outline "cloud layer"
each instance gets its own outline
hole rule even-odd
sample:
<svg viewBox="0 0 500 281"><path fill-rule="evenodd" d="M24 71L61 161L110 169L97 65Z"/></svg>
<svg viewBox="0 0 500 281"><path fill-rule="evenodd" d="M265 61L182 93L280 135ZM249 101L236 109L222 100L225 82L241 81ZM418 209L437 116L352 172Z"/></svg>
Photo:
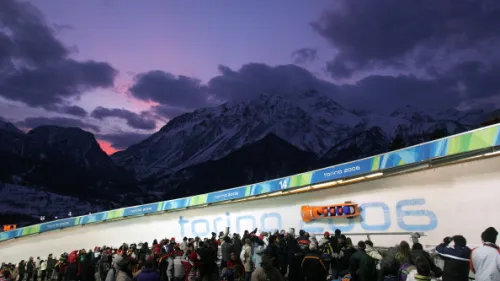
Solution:
<svg viewBox="0 0 500 281"><path fill-rule="evenodd" d="M128 110L122 109L111 109L102 107L98 107L92 111L91 116L92 117L97 119L102 120L106 118L113 117L119 118L125 120L131 128L147 130L151 130L156 128L156 121L150 118L147 113L139 114L133 112Z"/></svg>
<svg viewBox="0 0 500 281"><path fill-rule="evenodd" d="M96 88L113 86L117 71L107 63L90 61L80 62L68 58L71 50L65 46L54 36L53 31L45 22L43 17L38 10L28 3L11 0L0 1L0 63L0 95L10 100L22 102L33 107L42 107L48 110L52 110L66 105L66 101L70 98L78 98L81 94Z"/></svg>
<svg viewBox="0 0 500 281"><path fill-rule="evenodd" d="M334 9L325 12L312 26L317 33L331 43L338 51L337 56L327 63L326 67L333 77L342 78L350 77L357 72L367 70L375 70L388 67L399 69L403 68L433 70L437 64L453 65L478 56L484 56L483 51L498 51L498 44L500 36L500 2L495 0L456 0L452 1L440 0L405 1L383 0L376 1L366 0L337 0Z"/></svg>

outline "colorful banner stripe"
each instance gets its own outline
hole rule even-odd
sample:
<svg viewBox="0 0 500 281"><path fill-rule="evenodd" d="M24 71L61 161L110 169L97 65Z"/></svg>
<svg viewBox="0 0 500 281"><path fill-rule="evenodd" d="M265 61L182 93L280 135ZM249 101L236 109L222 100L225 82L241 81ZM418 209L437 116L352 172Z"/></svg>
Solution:
<svg viewBox="0 0 500 281"><path fill-rule="evenodd" d="M318 170L255 184L194 196L107 211L94 214L48 222L0 233L0 241L2 241L58 229L122 218L179 209L225 201L245 198L318 183L347 178L364 174L378 172L383 170L426 161L437 158L450 156L492 147L500 146L500 124L430 142L352 162L333 166Z"/></svg>

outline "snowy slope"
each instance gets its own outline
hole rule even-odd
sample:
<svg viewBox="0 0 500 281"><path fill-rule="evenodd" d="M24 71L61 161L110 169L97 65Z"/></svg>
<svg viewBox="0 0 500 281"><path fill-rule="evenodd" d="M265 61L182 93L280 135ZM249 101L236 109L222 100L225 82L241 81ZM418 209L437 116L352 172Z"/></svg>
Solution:
<svg viewBox="0 0 500 281"><path fill-rule="evenodd" d="M444 129L449 133L456 133L473 127L455 120L449 116L429 115L409 107L399 109L388 115L378 115L367 112L357 112L345 108L326 95L312 90L295 96L261 95L259 99L235 103L227 103L216 107L200 109L173 119L158 132L142 142L112 156L116 163L134 172L139 179L161 176L172 173L193 165L222 158L245 145L259 140L271 133L302 150L312 152L318 157L322 157L340 144L349 142L354 137L359 138L359 132L380 128L383 143L399 134L405 137L414 137L418 135L426 135L437 129Z"/></svg>
<svg viewBox="0 0 500 281"><path fill-rule="evenodd" d="M74 197L61 195L57 194L37 188L17 185L0 183L0 214L6 214L10 213L17 214L23 214L36 217L45 216L47 220L56 216L66 216L70 210L75 215L81 215L90 212L95 212L104 208L100 205L91 203Z"/></svg>

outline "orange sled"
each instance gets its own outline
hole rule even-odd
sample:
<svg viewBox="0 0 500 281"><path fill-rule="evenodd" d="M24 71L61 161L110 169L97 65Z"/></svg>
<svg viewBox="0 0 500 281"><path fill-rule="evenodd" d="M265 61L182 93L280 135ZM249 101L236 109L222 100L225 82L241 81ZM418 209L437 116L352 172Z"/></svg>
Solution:
<svg viewBox="0 0 500 281"><path fill-rule="evenodd" d="M343 204L336 204L325 206L308 206L306 205L301 207L301 214L303 222L309 222L313 220L325 218L353 218L359 216L359 210L358 205L348 201Z"/></svg>

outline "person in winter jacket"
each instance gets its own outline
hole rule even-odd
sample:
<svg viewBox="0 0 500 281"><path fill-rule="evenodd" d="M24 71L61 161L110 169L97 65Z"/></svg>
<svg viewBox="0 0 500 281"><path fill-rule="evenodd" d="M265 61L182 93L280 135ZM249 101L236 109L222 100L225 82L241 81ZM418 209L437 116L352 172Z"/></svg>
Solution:
<svg viewBox="0 0 500 281"><path fill-rule="evenodd" d="M311 242L309 239L309 238L304 230L300 230L299 232L299 236L297 239L298 246L305 252L303 253L307 253L309 249L309 244L310 246Z"/></svg>
<svg viewBox="0 0 500 281"><path fill-rule="evenodd" d="M415 262L415 269L410 272L407 276L405 281L430 281L431 279L431 271L430 266L426 258L418 257L417 258Z"/></svg>
<svg viewBox="0 0 500 281"><path fill-rule="evenodd" d="M256 269L257 268L261 266L262 265L260 265L262 261L262 255L265 251L266 248L263 241L261 239L257 238L255 238L253 254L253 263ZM283 275L283 271L279 270L282 272ZM281 246L280 249L281 251Z"/></svg>
<svg viewBox="0 0 500 281"><path fill-rule="evenodd" d="M397 250L395 257L396 261L400 264L407 263L411 263L411 252L410 248L409 243L405 241L401 241Z"/></svg>
<svg viewBox="0 0 500 281"><path fill-rule="evenodd" d="M379 262L380 261L384 258L382 256L380 253L377 249L375 249L372 241L370 240L366 240L365 243L366 247L365 251L370 257Z"/></svg>
<svg viewBox="0 0 500 281"><path fill-rule="evenodd" d="M41 261L40 264L41 277L41 281L45 281L47 274L46 276L47 270L47 263L45 261Z"/></svg>
<svg viewBox="0 0 500 281"><path fill-rule="evenodd" d="M243 264L245 271L245 281L250 281L252 269L252 256L251 239L247 238L240 254L240 258Z"/></svg>
<svg viewBox="0 0 500 281"><path fill-rule="evenodd" d="M33 278L34 281L37 281L39 276L41 275L40 269L41 265L41 261L40 257L37 257L36 261L35 262L35 266Z"/></svg>
<svg viewBox="0 0 500 281"><path fill-rule="evenodd" d="M311 243L309 252L305 255L303 260L301 266L303 272L304 280L307 281L326 281L329 269L323 260L320 254L317 250L315 243Z"/></svg>
<svg viewBox="0 0 500 281"><path fill-rule="evenodd" d="M77 281L79 280L78 271L78 263L77 265L78 259L78 255L76 251L75 251L71 253L70 254L68 258L68 265L65 272L65 279L68 281Z"/></svg>
<svg viewBox="0 0 500 281"><path fill-rule="evenodd" d="M174 273L174 281L180 281L184 280L185 276L185 267L182 261L183 252L181 251L177 253L173 261Z"/></svg>
<svg viewBox="0 0 500 281"><path fill-rule="evenodd" d="M19 264L18 265L18 272L19 280L21 281L23 280L26 273L26 264L24 260L21 260Z"/></svg>
<svg viewBox="0 0 500 281"><path fill-rule="evenodd" d="M112 281L114 278L114 281L132 281L132 279L131 275L128 271L128 266L130 262L129 258L125 256L119 255L117 255L113 260L113 269L108 271L107 278L106 276L106 281Z"/></svg>
<svg viewBox="0 0 500 281"><path fill-rule="evenodd" d="M222 268L226 266L226 262L230 260L231 255L232 245L230 242L230 238L227 236L226 235L223 239L224 242L221 245L221 252L222 256L221 265Z"/></svg>
<svg viewBox="0 0 500 281"><path fill-rule="evenodd" d="M442 243L436 247L436 251L439 255L444 261L444 268L442 272L442 281L468 281L469 273L469 259L471 254L471 250L466 245L467 243L466 238L460 235L456 235L456 236L444 238ZM447 247L453 240L455 246L451 247Z"/></svg>
<svg viewBox="0 0 500 281"><path fill-rule="evenodd" d="M238 254L238 256L242 249L242 242L238 234L234 233L233 236L233 246L232 251Z"/></svg>
<svg viewBox="0 0 500 281"><path fill-rule="evenodd" d="M281 230L277 235L278 239L279 257L278 259L279 269L283 276L285 276L288 270L288 255L286 241L285 234L286 234L285 230Z"/></svg>
<svg viewBox="0 0 500 281"><path fill-rule="evenodd" d="M429 253L423 250L423 246L419 243L415 243L412 245L412 249L410 253L411 260L414 265L416 264L416 259L419 258L426 260L430 267L431 272L432 272L434 277L438 278L442 276L442 270L438 267L436 265L434 261L431 257Z"/></svg>
<svg viewBox="0 0 500 281"><path fill-rule="evenodd" d="M261 266L259 267L255 270L254 271L251 276L251 281L285 281L285 280L280 271L273 265L274 261L273 262L274 257L267 254L268 253L263 253L262 255L262 259Z"/></svg>
<svg viewBox="0 0 500 281"><path fill-rule="evenodd" d="M47 271L46 275L48 280L52 279L52 275L53 273L54 267L57 261L54 259L52 254L49 254L47 259L46 262Z"/></svg>
<svg viewBox="0 0 500 281"><path fill-rule="evenodd" d="M139 281L160 281L160 277L158 273L154 270L154 266L152 261L146 261L144 265L144 267L141 271L141 273L137 276L136 280Z"/></svg>
<svg viewBox="0 0 500 281"><path fill-rule="evenodd" d="M290 281L303 281L301 264L305 254L304 253L299 246L296 238L295 237L294 230L292 227L289 232L286 238L287 239L288 261L289 266L288 279Z"/></svg>
<svg viewBox="0 0 500 281"><path fill-rule="evenodd" d="M388 249L385 253L381 262L380 263L380 269L378 275L378 281L389 280L394 280L398 274L399 269L400 265L396 260L395 256L398 251L399 245L394 246L396 247L392 247Z"/></svg>
<svg viewBox="0 0 500 281"><path fill-rule="evenodd" d="M216 274L216 272L218 276L218 270L215 258L214 251L214 250L203 242L199 241L199 248L196 252L200 257L203 264L200 269L201 269L201 275L202 279L204 278L208 280L212 280L212 276Z"/></svg>
<svg viewBox="0 0 500 281"><path fill-rule="evenodd" d="M351 238L348 238L344 236L346 235L342 235L342 240L344 240L343 246L341 250L339 261L339 266L338 268L339 272L344 272L348 270L349 268L351 256L356 252L356 250L353 245L352 242Z"/></svg>
<svg viewBox="0 0 500 281"><path fill-rule="evenodd" d="M483 242L483 246L473 249L471 255L470 265L471 269L475 274L475 280L480 281L500 281L500 248L496 244L498 233L496 229L492 227L488 227L481 235L481 238Z"/></svg>
<svg viewBox="0 0 500 281"><path fill-rule="evenodd" d="M28 262L27 263L26 267L27 279L25 280L30 281L34 280L33 279L34 271L36 270L36 266L33 260L33 257L30 257Z"/></svg>
<svg viewBox="0 0 500 281"><path fill-rule="evenodd" d="M358 249L351 257L351 259L356 260L356 265L357 264L359 268L358 273L359 279L362 281L373 281L376 277L376 269L375 260L369 256L366 252L366 245L364 241L359 241L358 245Z"/></svg>
<svg viewBox="0 0 500 281"><path fill-rule="evenodd" d="M273 263L275 267L279 270L280 267L279 262L279 249L276 236L273 235L269 237L269 244L266 249L266 253L267 253L273 257Z"/></svg>

